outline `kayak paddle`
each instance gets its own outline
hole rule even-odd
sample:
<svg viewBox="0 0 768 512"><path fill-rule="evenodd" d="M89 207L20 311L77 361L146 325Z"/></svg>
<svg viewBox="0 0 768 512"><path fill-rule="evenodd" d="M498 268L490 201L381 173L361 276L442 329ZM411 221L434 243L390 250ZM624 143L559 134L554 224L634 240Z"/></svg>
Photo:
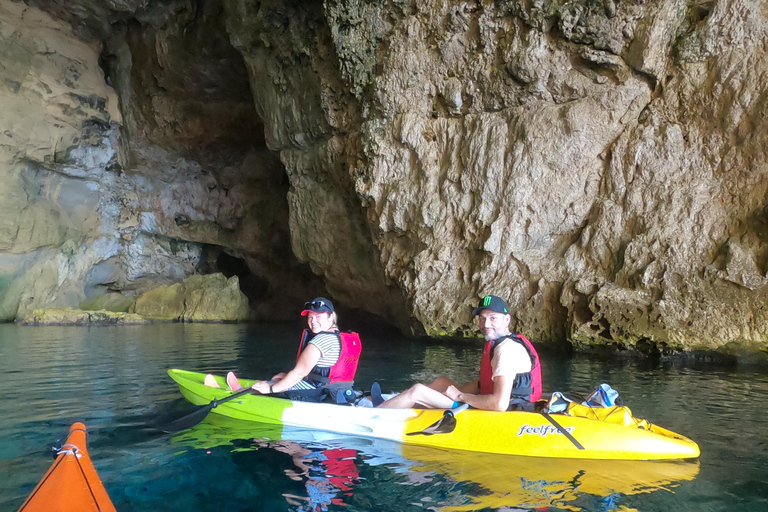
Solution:
<svg viewBox="0 0 768 512"><path fill-rule="evenodd" d="M469 408L468 404L465 403L455 408L444 411L442 418L433 424L421 431L407 433L408 436L417 435L428 435L445 433L449 433L453 432L456 426L456 421L455 416L460 413Z"/></svg>
<svg viewBox="0 0 768 512"><path fill-rule="evenodd" d="M182 417L175 420L164 426L161 430L167 433L173 433L190 428L200 423L207 415L210 411L219 405L254 391L251 387L246 387L226 397L219 399L215 399L208 404L199 406L191 412Z"/></svg>

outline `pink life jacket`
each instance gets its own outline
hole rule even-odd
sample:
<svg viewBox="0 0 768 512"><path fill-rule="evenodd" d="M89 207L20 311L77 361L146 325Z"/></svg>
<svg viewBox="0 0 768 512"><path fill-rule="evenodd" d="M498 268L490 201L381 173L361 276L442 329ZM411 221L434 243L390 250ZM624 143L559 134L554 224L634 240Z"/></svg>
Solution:
<svg viewBox="0 0 768 512"><path fill-rule="evenodd" d="M493 394L494 386L492 375L493 371L491 362L495 347L504 340L509 339L524 346L531 359L532 370L528 372L516 375L511 392L511 399L520 398L533 402L538 401L542 393L542 383L540 362L537 351L526 337L518 334L505 336L495 340L488 341L485 345L481 361L479 382L480 386L480 394Z"/></svg>
<svg viewBox="0 0 768 512"><path fill-rule="evenodd" d="M354 332L337 332L330 333L336 335L340 341L340 353L339 358L333 366L329 367L321 367L315 366L304 379L317 387L336 382L353 382L362 348L361 341L358 334ZM297 361L308 342L312 339L313 334L307 328L303 332L297 356Z"/></svg>

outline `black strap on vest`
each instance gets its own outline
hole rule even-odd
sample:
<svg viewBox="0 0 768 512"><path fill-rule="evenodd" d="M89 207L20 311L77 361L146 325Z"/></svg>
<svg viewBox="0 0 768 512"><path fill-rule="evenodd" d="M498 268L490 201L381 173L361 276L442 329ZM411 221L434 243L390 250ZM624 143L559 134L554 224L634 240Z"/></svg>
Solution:
<svg viewBox="0 0 768 512"><path fill-rule="evenodd" d="M536 362L533 354L526 343L522 339L517 336L513 334L509 334L493 341L489 354L490 359L492 359L495 348L499 344L504 340L509 339L523 346L531 361L531 370L532 372Z"/></svg>
<svg viewBox="0 0 768 512"><path fill-rule="evenodd" d="M332 367L325 367L321 368L316 365L304 379L309 383L317 387L324 386L331 382L329 377ZM301 350L303 351L316 334L305 328L301 345ZM342 342L339 335L339 331L323 331L317 334L325 333L330 334L334 334L337 338L340 345L340 351Z"/></svg>
<svg viewBox="0 0 768 512"><path fill-rule="evenodd" d="M495 340L491 344L489 355L489 360L492 360L496 346L502 342L508 339L523 346L531 361L531 369L528 373L528 377L525 383L522 382L521 374L516 375L510 394L511 396L511 402L517 399L522 399L526 400L534 391L530 384L531 384L532 378L531 373L535 366L535 358L526 344L518 337L513 334L509 334Z"/></svg>

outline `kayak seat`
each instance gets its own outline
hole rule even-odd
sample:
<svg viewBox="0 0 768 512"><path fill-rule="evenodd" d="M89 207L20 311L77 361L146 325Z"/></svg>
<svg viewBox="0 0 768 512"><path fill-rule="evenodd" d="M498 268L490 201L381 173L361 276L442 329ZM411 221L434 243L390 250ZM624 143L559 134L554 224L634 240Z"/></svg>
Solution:
<svg viewBox="0 0 768 512"><path fill-rule="evenodd" d="M291 390L273 395L280 397L281 395L291 400L300 401L324 403L331 403L345 405L351 405L357 400L357 394L353 388L353 381L347 382L336 382L315 389L305 390Z"/></svg>
<svg viewBox="0 0 768 512"><path fill-rule="evenodd" d="M327 385L320 389L326 392L327 401L342 405L352 405L358 397L353 388L354 381L345 381L341 382L335 382Z"/></svg>

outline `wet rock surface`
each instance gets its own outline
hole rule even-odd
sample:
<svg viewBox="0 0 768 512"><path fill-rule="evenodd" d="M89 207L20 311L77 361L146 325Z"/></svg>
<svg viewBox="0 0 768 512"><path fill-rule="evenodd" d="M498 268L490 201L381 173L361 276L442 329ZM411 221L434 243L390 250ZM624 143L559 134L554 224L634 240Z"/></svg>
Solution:
<svg viewBox="0 0 768 512"><path fill-rule="evenodd" d="M472 332L471 305L488 292L509 299L515 328L538 342L569 342L578 349L615 347L659 354L685 350L763 350L768 345L766 211L766 88L768 11L755 0L547 1L369 3L361 1L133 1L111 2L36 0L23 4L0 0L0 45L4 50L0 102L14 117L0 122L0 174L7 185L0 193L0 318L15 319L40 306L75 306L106 291L138 296L158 286L172 286L197 272L236 275L249 299L252 318L294 318L305 298L326 293L341 305L378 314L407 333L446 336Z"/></svg>
<svg viewBox="0 0 768 512"><path fill-rule="evenodd" d="M21 320L22 325L55 326L95 326L118 325L143 325L151 322L139 315L122 312L115 312L103 310L88 311L69 308L43 308L32 311Z"/></svg>

